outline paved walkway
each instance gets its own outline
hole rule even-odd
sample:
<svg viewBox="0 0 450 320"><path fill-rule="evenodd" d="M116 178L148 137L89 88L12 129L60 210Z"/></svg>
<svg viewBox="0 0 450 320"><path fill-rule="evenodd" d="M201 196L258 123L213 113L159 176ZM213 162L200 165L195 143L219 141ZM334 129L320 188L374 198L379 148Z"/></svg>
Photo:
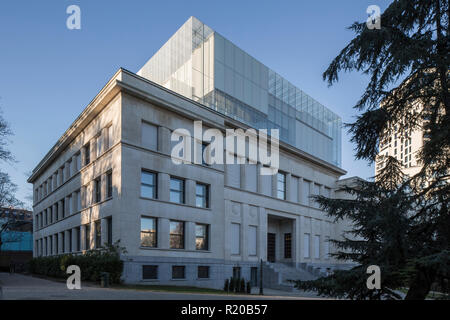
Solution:
<svg viewBox="0 0 450 320"><path fill-rule="evenodd" d="M260 299L316 299L312 295L305 296L301 293L292 293L274 290L266 289L264 296L253 295L249 296L244 295L242 296L219 294L184 293L162 292L126 289L121 289L103 288L92 285L82 285L80 290L68 290L65 282L60 282L19 274L0 273L0 299L13 300L24 300L28 299L37 300L219 300L237 300Z"/></svg>

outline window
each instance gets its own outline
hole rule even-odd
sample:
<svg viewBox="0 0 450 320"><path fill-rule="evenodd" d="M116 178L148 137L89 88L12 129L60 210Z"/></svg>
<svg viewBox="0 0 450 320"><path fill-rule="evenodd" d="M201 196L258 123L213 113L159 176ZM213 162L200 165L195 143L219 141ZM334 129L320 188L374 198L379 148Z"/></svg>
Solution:
<svg viewBox="0 0 450 320"><path fill-rule="evenodd" d="M170 248L175 249L184 249L184 222L178 221L170 221Z"/></svg>
<svg viewBox="0 0 450 320"><path fill-rule="evenodd" d="M110 245L112 245L112 217L108 217L107 219L106 217L107 231L107 243Z"/></svg>
<svg viewBox="0 0 450 320"><path fill-rule="evenodd" d="M315 235L314 238L314 257L317 259L321 258L320 257L320 237L319 235Z"/></svg>
<svg viewBox="0 0 450 320"><path fill-rule="evenodd" d="M291 233L285 233L284 236L284 258L288 259L292 258L291 254L292 250L291 251L292 241L292 237Z"/></svg>
<svg viewBox="0 0 450 320"><path fill-rule="evenodd" d="M185 199L184 194L184 180L176 178L171 178L170 181L170 200L171 202L180 203L184 203Z"/></svg>
<svg viewBox="0 0 450 320"><path fill-rule="evenodd" d="M158 143L158 127L154 125L150 124L146 122L142 122L141 131L141 141L142 147L147 148L153 150L157 150Z"/></svg>
<svg viewBox="0 0 450 320"><path fill-rule="evenodd" d="M231 247L231 254L240 254L240 224L234 223L232 223L231 226L231 242L232 240Z"/></svg>
<svg viewBox="0 0 450 320"><path fill-rule="evenodd" d="M325 238L324 247L324 255L325 259L328 259L330 256L330 238L328 237Z"/></svg>
<svg viewBox="0 0 450 320"><path fill-rule="evenodd" d="M72 175L72 174L71 170L72 162L70 159L69 162L68 160L66 164L67 168L67 179L69 179Z"/></svg>
<svg viewBox="0 0 450 320"><path fill-rule="evenodd" d="M106 176L107 190L107 198L111 198L112 196L112 173L113 172L109 171Z"/></svg>
<svg viewBox="0 0 450 320"><path fill-rule="evenodd" d="M241 268L239 267L233 267L233 278L235 278L240 279L241 277Z"/></svg>
<svg viewBox="0 0 450 320"><path fill-rule="evenodd" d="M59 238L58 234L56 234L54 235L55 239L55 253L58 254L59 254L60 250L59 252L60 248L59 245L59 241L58 237Z"/></svg>
<svg viewBox="0 0 450 320"><path fill-rule="evenodd" d="M198 266L198 276L196 276L200 279L205 279L209 278L209 266Z"/></svg>
<svg viewBox="0 0 450 320"><path fill-rule="evenodd" d="M111 125L106 128L106 139L107 141L105 143L105 150L107 150L112 147L113 143L113 134L112 125Z"/></svg>
<svg viewBox="0 0 450 320"><path fill-rule="evenodd" d="M81 236L80 227L78 227L75 229L76 235L76 246L75 251L81 251Z"/></svg>
<svg viewBox="0 0 450 320"><path fill-rule="evenodd" d="M101 201L101 178L99 177L94 180L94 203L97 203Z"/></svg>
<svg viewBox="0 0 450 320"><path fill-rule="evenodd" d="M80 190L77 190L75 193L76 200L75 198L76 211L80 211L81 209L81 194Z"/></svg>
<svg viewBox="0 0 450 320"><path fill-rule="evenodd" d="M103 148L102 150L103 141L101 133L96 137L96 156L97 158L102 154Z"/></svg>
<svg viewBox="0 0 450 320"><path fill-rule="evenodd" d="M64 253L65 251L65 236L64 232L62 232L60 233L61 237L61 248L60 252Z"/></svg>
<svg viewBox="0 0 450 320"><path fill-rule="evenodd" d="M254 287L258 286L257 280L258 278L258 268L256 267L251 267L251 275L250 277L251 285Z"/></svg>
<svg viewBox="0 0 450 320"><path fill-rule="evenodd" d="M208 162L211 162L211 158L210 149L209 150L208 148L209 152L205 152L207 147L208 147L208 144L204 142L203 144L202 142L202 164L205 165L209 166Z"/></svg>
<svg viewBox="0 0 450 320"><path fill-rule="evenodd" d="M101 222L99 221L95 221L95 248L101 248L102 245L101 240Z"/></svg>
<svg viewBox="0 0 450 320"><path fill-rule="evenodd" d="M205 184L197 183L196 186L196 206L199 207L208 208L209 206L209 186Z"/></svg>
<svg viewBox="0 0 450 320"><path fill-rule="evenodd" d="M69 252L72 252L73 250L72 235L72 230L68 230L68 234L69 246Z"/></svg>
<svg viewBox="0 0 450 320"><path fill-rule="evenodd" d="M157 219L155 218L143 217L141 219L141 246L144 247L157 247Z"/></svg>
<svg viewBox="0 0 450 320"><path fill-rule="evenodd" d="M172 266L172 279L185 279L185 266Z"/></svg>
<svg viewBox="0 0 450 320"><path fill-rule="evenodd" d="M142 170L141 173L141 197L156 199L157 197L157 174L155 173L150 172Z"/></svg>
<svg viewBox="0 0 450 320"><path fill-rule="evenodd" d="M285 200L286 198L286 175L283 173L278 172L277 175L277 198Z"/></svg>
<svg viewBox="0 0 450 320"><path fill-rule="evenodd" d="M255 226L249 226L248 233L248 254L252 256L256 256L257 252L257 227Z"/></svg>
<svg viewBox="0 0 450 320"><path fill-rule="evenodd" d="M158 266L156 265L143 265L142 268L142 279L147 280L154 279L158 279Z"/></svg>
<svg viewBox="0 0 450 320"><path fill-rule="evenodd" d="M310 189L310 182L306 180L304 180L302 186L302 203L306 205L309 205Z"/></svg>
<svg viewBox="0 0 450 320"><path fill-rule="evenodd" d="M88 250L91 248L91 244L90 229L90 224L86 224L85 227L85 249Z"/></svg>
<svg viewBox="0 0 450 320"><path fill-rule="evenodd" d="M202 224L196 224L196 250L208 250L209 234L208 225Z"/></svg>
<svg viewBox="0 0 450 320"><path fill-rule="evenodd" d="M81 155L79 151L75 156L76 160L75 158L75 171L78 172L81 168Z"/></svg>
<svg viewBox="0 0 450 320"><path fill-rule="evenodd" d="M304 258L309 258L310 256L310 235L308 234L304 234Z"/></svg>
<svg viewBox="0 0 450 320"><path fill-rule="evenodd" d="M90 162L90 143L88 143L83 147L84 153L84 161L83 165L88 165Z"/></svg>
<svg viewBox="0 0 450 320"><path fill-rule="evenodd" d="M72 196L68 196L67 199L67 206L66 211L67 215L70 215L72 212Z"/></svg>

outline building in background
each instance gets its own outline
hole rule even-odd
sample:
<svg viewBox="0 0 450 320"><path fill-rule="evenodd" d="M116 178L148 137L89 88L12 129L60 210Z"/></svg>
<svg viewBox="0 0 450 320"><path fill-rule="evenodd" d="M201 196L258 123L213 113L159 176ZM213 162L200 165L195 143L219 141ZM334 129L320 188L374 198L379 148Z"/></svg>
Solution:
<svg viewBox="0 0 450 320"><path fill-rule="evenodd" d="M151 283L222 288L226 278L242 277L258 285L260 261L264 261L266 287L285 287L287 277L310 279L325 271L349 266L329 256L334 250L329 240L339 238L345 225L329 219L312 199L312 195L339 196L339 178L346 173L340 166L340 118L272 71L194 18L190 18L137 74L123 69L118 70L36 167L28 181L34 185L34 256L47 256L66 253L79 254L119 240L126 249L123 278L128 283ZM171 157L171 149L177 142L171 140L173 130L184 128L194 136L194 123L201 119L204 129L215 128L224 134L226 129L280 129L279 170L275 175L261 175L262 163L230 164L175 164ZM192 143L200 153L207 144L193 138Z"/></svg>
<svg viewBox="0 0 450 320"><path fill-rule="evenodd" d="M32 212L24 209L10 208L0 208L0 270L8 272L12 266L17 271L23 271L26 263L28 261L32 258L33 246L32 219Z"/></svg>

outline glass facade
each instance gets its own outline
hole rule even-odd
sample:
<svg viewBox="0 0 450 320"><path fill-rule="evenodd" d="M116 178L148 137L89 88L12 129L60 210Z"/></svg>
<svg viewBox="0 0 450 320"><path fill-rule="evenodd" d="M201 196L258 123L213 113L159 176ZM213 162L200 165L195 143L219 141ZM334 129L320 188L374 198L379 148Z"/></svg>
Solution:
<svg viewBox="0 0 450 320"><path fill-rule="evenodd" d="M257 129L279 129L281 140L301 150L339 167L341 166L341 118L275 72L192 16L138 72L138 74L165 87Z"/></svg>

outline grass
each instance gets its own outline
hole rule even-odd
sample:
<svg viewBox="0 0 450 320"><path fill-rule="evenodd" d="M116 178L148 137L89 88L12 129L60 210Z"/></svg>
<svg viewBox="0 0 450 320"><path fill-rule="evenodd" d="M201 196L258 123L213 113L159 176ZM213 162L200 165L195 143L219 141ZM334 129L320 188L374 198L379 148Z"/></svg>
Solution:
<svg viewBox="0 0 450 320"><path fill-rule="evenodd" d="M149 291L175 292L178 293L192 293L215 294L226 294L226 292L222 290L206 288L202 288L193 286L181 286L159 285L132 285L118 284L120 285L114 284L116 285L111 285L111 288L120 289L142 290ZM235 294L234 292L229 294Z"/></svg>

